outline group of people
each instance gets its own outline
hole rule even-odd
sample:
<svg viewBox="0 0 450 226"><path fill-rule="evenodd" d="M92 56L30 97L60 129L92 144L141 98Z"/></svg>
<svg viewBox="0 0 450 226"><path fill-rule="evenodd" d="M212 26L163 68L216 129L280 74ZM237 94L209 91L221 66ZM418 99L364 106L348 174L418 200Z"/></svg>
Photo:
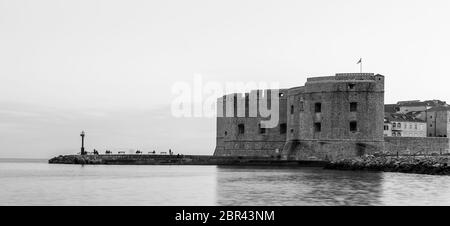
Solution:
<svg viewBox="0 0 450 226"><path fill-rule="evenodd" d="M95 155L99 155L99 152L95 149L94 148L92 153ZM107 151L106 149L105 154L112 154L112 151L108 150ZM137 149L136 154L142 154L143 152L139 150L138 151ZM169 149L169 155L173 155L173 153L171 149ZM154 149L151 153L150 151L149 154L156 154L156 152ZM124 152L118 152L121 153L126 153Z"/></svg>

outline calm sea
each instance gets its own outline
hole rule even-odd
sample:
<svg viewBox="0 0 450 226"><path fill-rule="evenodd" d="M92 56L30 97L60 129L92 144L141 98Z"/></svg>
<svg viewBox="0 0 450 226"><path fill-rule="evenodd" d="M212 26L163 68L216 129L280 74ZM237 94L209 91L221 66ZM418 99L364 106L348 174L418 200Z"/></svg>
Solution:
<svg viewBox="0 0 450 226"><path fill-rule="evenodd" d="M72 165L50 165L44 160L4 160L0 161L0 205L450 205L450 176L438 176L392 173L357 172L323 170L319 168L276 168L197 166L144 166Z"/></svg>

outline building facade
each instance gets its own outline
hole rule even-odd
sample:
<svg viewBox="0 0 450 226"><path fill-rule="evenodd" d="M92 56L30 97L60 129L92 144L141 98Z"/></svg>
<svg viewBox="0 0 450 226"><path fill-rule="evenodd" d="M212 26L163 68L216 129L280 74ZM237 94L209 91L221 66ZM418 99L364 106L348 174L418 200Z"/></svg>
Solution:
<svg viewBox="0 0 450 226"><path fill-rule="evenodd" d="M387 114L394 114L392 113L403 114L408 117L412 117L426 122L426 137L448 137L449 133L449 122L448 118L449 106L445 101L437 100L429 100L425 101L414 100L410 101L400 101L396 104L386 104L385 107L386 117L391 117ZM414 133L414 130L409 132ZM402 130L401 129L397 127L398 130ZM389 133L386 130L385 133Z"/></svg>
<svg viewBox="0 0 450 226"><path fill-rule="evenodd" d="M450 133L450 107L446 106L440 106L429 109L427 112L427 132L429 137L449 137Z"/></svg>
<svg viewBox="0 0 450 226"><path fill-rule="evenodd" d="M395 137L427 137L427 128L426 121L420 119L415 117L410 114L392 113L385 113L385 118L384 135L388 137L394 136Z"/></svg>

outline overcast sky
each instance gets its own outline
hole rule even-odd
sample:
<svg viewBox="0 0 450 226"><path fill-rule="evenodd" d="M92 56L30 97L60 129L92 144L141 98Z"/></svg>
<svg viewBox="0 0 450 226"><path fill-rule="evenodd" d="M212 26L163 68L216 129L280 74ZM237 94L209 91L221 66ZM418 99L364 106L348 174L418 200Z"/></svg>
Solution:
<svg viewBox="0 0 450 226"><path fill-rule="evenodd" d="M215 142L215 119L172 119L169 106L174 97L171 92L172 85L178 81L192 82L193 74L202 74L205 80L223 83L230 81L279 81L282 87L302 86L308 76L332 75L337 72L359 72L359 67L356 63L361 56L364 60L364 71L386 75L386 103L393 103L399 100L420 99L435 99L450 100L448 63L450 59L450 31L447 24L450 19L450 0L415 1L411 0L363 0L265 1L229 0L225 1L199 0L182 1L114 0L0 0L0 157L49 157L53 155L79 152L79 132L83 129L87 131L87 149L121 148L166 151L170 148L176 152L188 154L212 154Z"/></svg>

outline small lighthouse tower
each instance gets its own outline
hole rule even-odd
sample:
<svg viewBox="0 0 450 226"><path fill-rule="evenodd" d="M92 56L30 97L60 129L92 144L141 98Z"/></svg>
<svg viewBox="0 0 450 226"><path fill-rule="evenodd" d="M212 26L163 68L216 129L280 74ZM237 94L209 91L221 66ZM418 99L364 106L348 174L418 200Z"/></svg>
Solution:
<svg viewBox="0 0 450 226"><path fill-rule="evenodd" d="M84 147L84 141L85 133L83 130L80 135L81 137L82 142L81 145L81 155L86 155L86 153Z"/></svg>

